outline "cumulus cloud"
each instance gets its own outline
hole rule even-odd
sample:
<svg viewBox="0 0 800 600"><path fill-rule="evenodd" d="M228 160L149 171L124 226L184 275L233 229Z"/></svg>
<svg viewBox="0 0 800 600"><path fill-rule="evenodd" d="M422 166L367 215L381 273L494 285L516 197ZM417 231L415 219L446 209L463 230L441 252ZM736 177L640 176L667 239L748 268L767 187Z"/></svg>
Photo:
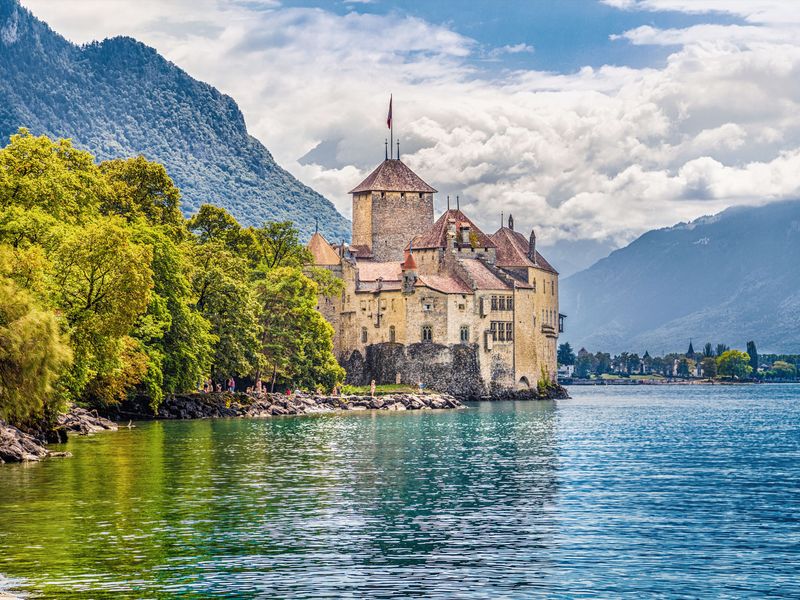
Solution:
<svg viewBox="0 0 800 600"><path fill-rule="evenodd" d="M449 28L406 15L337 14L321 9L284 8L270 2L198 0L116 0L87 0L77 3L24 0L35 13L78 42L118 34L130 34L155 47L194 76L209 82L237 99L252 133L267 145L282 165L333 200L344 214L350 214L348 191L383 158L388 93L394 93L395 136L400 138L403 159L441 192L439 202L458 193L479 224L493 230L502 211L513 212L518 228L538 227L543 242L580 239L624 243L645 230L719 211L731 205L771 201L800 195L800 39L794 30L800 20L784 3L755 0L605 0L624 10L726 11L747 24L694 26L667 30L645 27L619 32L617 42L676 46L666 63L658 68L587 67L568 74L526 70L481 71L474 58L484 56L487 49ZM523 44L494 49L495 55L534 51Z"/></svg>

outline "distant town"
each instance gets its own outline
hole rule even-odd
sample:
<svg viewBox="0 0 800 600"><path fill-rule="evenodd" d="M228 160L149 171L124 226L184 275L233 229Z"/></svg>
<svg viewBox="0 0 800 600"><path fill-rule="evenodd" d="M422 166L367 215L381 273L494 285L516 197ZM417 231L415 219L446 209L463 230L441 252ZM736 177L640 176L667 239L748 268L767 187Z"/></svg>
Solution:
<svg viewBox="0 0 800 600"><path fill-rule="evenodd" d="M724 344L707 343L697 351L690 340L686 353L669 353L662 356L651 356L647 350L641 357L638 353L625 352L615 355L600 351L593 353L582 347L576 353L569 343L560 344L558 351L558 378L561 383L649 383L685 381L730 381L797 382L800 371L800 354L759 354L754 341L747 342L746 351L734 350Z"/></svg>

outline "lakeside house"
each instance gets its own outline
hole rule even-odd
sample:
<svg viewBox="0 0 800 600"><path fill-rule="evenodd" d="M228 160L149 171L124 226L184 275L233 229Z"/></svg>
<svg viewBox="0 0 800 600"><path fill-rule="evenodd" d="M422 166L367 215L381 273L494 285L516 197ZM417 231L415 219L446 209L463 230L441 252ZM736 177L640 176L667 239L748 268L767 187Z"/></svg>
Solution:
<svg viewBox="0 0 800 600"><path fill-rule="evenodd" d="M515 230L512 215L495 233L485 234L457 204L434 220L434 195L436 191L398 158L387 157L367 178L353 189L352 244L332 245L317 231L308 244L316 265L328 269L344 282L344 293L335 297L320 297L318 308L335 329L334 351L341 364L347 369L349 383L364 385L370 382L420 384L452 393L478 395L496 390L534 388L541 379L557 381L556 347L564 316L559 314L557 272L537 250L535 231L525 235Z"/></svg>

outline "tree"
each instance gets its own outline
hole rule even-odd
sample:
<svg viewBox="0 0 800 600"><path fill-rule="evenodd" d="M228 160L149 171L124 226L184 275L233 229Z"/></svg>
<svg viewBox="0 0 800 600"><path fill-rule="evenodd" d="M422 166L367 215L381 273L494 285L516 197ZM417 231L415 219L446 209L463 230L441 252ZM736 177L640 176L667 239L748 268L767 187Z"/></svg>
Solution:
<svg viewBox="0 0 800 600"><path fill-rule="evenodd" d="M750 362L749 362L753 375L756 376L758 372L758 355L755 342L750 340L747 344L747 353L750 358Z"/></svg>
<svg viewBox="0 0 800 600"><path fill-rule="evenodd" d="M180 192L161 164L149 161L141 156L135 158L110 160L101 163L100 170L110 185L111 193L102 199L100 209L104 214L117 215L132 221L142 218L152 225L161 226L170 232L172 236L180 236L185 233L184 220L180 211Z"/></svg>
<svg viewBox="0 0 800 600"><path fill-rule="evenodd" d="M263 280L256 286L256 296L259 302L261 331L260 348L263 358L263 365L271 377L274 384L279 378L298 386L313 387L319 384L329 388L341 382L345 371L338 365L333 354L333 329L316 309L318 288L315 282L306 276L298 269L290 267L278 267L267 272Z"/></svg>
<svg viewBox="0 0 800 600"><path fill-rule="evenodd" d="M576 358L574 374L576 378L584 379L588 379L592 371L592 356L585 348L581 348L578 353Z"/></svg>
<svg viewBox="0 0 800 600"><path fill-rule="evenodd" d="M118 389L109 389L111 371L126 371L126 376L112 378L114 383L125 384L135 382L135 374L140 372L140 361L133 344L126 339L136 320L147 309L153 284L151 267L152 249L132 242L130 231L124 227L124 222L116 218L102 218L83 228L74 228L68 231L54 253L50 287L53 304L63 313L68 328L75 359L74 367L67 376L66 385L73 397L94 400L102 403L119 400L123 392Z"/></svg>
<svg viewBox="0 0 800 600"><path fill-rule="evenodd" d="M609 353L596 352L594 359L594 371L595 375L600 376L603 374L609 373L611 370L611 357Z"/></svg>
<svg viewBox="0 0 800 600"><path fill-rule="evenodd" d="M259 251L262 268L268 270L279 267L291 267L300 268L310 264L313 260L309 250L299 241L299 233L291 221L269 222L254 231Z"/></svg>
<svg viewBox="0 0 800 600"><path fill-rule="evenodd" d="M567 342L560 345L558 349L558 355L557 359L559 364L564 365L574 365L575 363L576 357L569 343Z"/></svg>
<svg viewBox="0 0 800 600"><path fill-rule="evenodd" d="M61 222L74 223L96 215L100 199L109 195L110 189L94 162L90 153L74 148L69 140L54 141L45 136L34 137L25 129L20 129L18 134L12 135L10 143L0 151L0 210L15 206L28 210L37 208Z"/></svg>
<svg viewBox="0 0 800 600"><path fill-rule="evenodd" d="M723 344L717 344L716 346L715 355L718 357L722 356L722 354L730 349L727 345Z"/></svg>
<svg viewBox="0 0 800 600"><path fill-rule="evenodd" d="M61 335L56 315L35 306L32 297L8 278L2 277L0 281L0 417L17 426L33 426L44 419L52 424L63 406L59 398L55 397L55 382L70 364L71 352Z"/></svg>
<svg viewBox="0 0 800 600"><path fill-rule="evenodd" d="M775 378L786 379L791 379L796 377L797 373L796 367L792 364L785 361L777 360L772 365L770 371L770 375Z"/></svg>
<svg viewBox="0 0 800 600"><path fill-rule="evenodd" d="M677 371L677 375L680 377L690 377L690 369L689 362L685 357L679 360Z"/></svg>
<svg viewBox="0 0 800 600"><path fill-rule="evenodd" d="M701 367L703 376L709 378L715 378L717 375L717 362L713 356L705 356L701 361Z"/></svg>
<svg viewBox="0 0 800 600"><path fill-rule="evenodd" d="M215 378L249 375L259 366L259 341L258 308L249 279L249 270L246 261L228 251L217 241L210 241L193 247L192 261L194 265L191 283L197 309L211 325L211 332L217 340L211 363L211 373Z"/></svg>
<svg viewBox="0 0 800 600"><path fill-rule="evenodd" d="M750 358L747 353L736 350L727 350L722 355L717 358L717 372L721 377L725 377L741 379L748 377L752 371L750 364Z"/></svg>
<svg viewBox="0 0 800 600"><path fill-rule="evenodd" d="M712 345L709 341L704 345L703 352L703 357L713 357L714 353Z"/></svg>

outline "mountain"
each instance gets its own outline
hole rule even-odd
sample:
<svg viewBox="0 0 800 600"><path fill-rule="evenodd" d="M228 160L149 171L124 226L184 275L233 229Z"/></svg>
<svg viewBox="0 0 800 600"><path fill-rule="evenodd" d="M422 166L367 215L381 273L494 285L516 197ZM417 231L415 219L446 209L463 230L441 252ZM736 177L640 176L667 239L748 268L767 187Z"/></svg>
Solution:
<svg viewBox="0 0 800 600"><path fill-rule="evenodd" d="M585 270L565 279L560 288L561 311L568 315L563 339L577 348L583 346L592 351L626 351L658 353L686 350L692 337L695 349L706 342L726 344L743 349L748 340L754 340L760 352L800 352L800 201L793 200L756 207L732 208L714 216L649 232Z"/></svg>
<svg viewBox="0 0 800 600"><path fill-rule="evenodd" d="M278 166L268 150L247 132L242 113L232 98L193 78L151 48L130 38L120 37L78 47L56 33L14 0L0 0L0 140L5 140L20 127L27 127L32 133L71 138L76 145L92 152L99 160L140 154L164 164L183 194L184 210L189 215L204 203L213 203L226 208L245 225L260 225L266 220L294 220L305 237L310 237L317 217L322 231L331 240L350 239L350 223L336 211L332 203Z"/></svg>

